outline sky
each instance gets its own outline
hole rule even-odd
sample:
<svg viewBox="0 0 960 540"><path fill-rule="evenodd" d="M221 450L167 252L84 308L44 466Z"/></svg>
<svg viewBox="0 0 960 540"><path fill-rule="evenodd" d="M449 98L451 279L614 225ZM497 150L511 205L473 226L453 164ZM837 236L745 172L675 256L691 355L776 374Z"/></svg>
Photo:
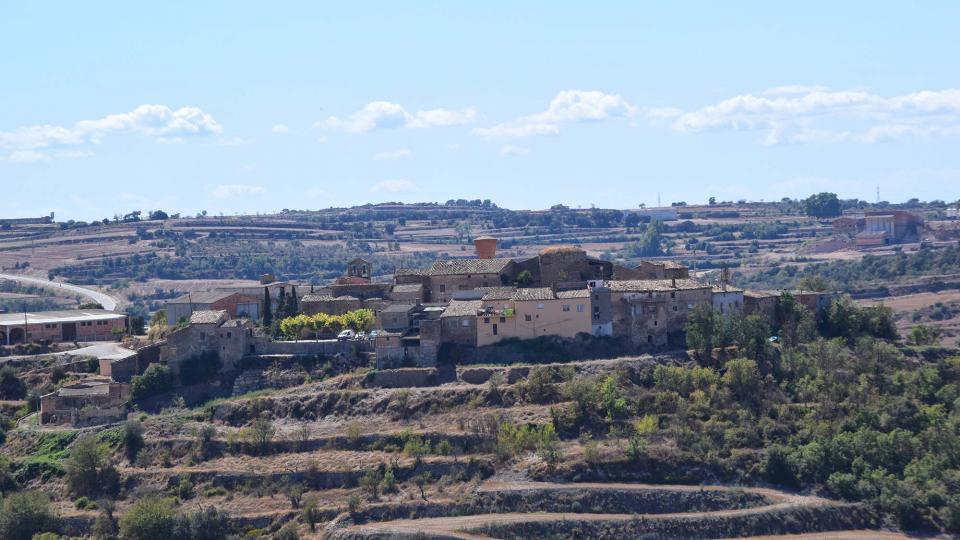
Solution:
<svg viewBox="0 0 960 540"><path fill-rule="evenodd" d="M269 212L382 202L488 198L503 207L540 209L559 203L575 207L631 208L682 201L797 198L828 189L846 198L893 201L960 199L960 3L956 2L583 2L162 2L0 2L0 218L56 214L57 219L95 220L134 210L221 214Z"/></svg>

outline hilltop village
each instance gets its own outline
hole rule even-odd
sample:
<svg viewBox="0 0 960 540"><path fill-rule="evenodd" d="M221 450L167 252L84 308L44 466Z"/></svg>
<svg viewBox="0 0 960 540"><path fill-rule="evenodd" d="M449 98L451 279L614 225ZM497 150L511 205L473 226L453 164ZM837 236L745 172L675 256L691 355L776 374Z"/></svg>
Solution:
<svg viewBox="0 0 960 540"><path fill-rule="evenodd" d="M475 239L475 257L435 261L429 268L397 270L391 283L371 281L371 263L359 257L349 262L343 276L328 286L310 286L263 277L260 286L232 287L188 294L165 302L162 336L131 341L99 358L99 380L74 383L42 398L41 423L64 422L80 425L119 419L131 394L130 383L154 364L168 368L175 381L185 381L184 372L222 375L249 390L250 378L242 369L258 359L318 355L335 356L356 367L369 366L381 370L435 367L440 364L481 363L495 356L512 356L515 361L531 360L522 342L532 340L581 351L581 355L625 355L684 349L687 319L698 310L708 310L722 316L758 315L773 325L780 296L787 293L815 313L827 307L835 294L824 291L751 291L731 286L725 279L712 283L690 278L689 268L671 261L646 260L630 269L587 255L583 249L571 246L548 247L535 256L520 260L497 257L497 238L482 236ZM21 314L5 314L6 336L16 342L24 331L29 339L74 340L114 339L116 328L124 329L124 316L98 309L75 313L28 314L25 326Z"/></svg>

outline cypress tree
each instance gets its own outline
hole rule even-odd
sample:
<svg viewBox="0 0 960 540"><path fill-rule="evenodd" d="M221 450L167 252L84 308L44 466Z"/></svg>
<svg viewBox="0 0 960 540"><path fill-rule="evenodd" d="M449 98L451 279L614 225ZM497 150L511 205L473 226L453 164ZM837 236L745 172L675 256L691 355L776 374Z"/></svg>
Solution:
<svg viewBox="0 0 960 540"><path fill-rule="evenodd" d="M268 327L272 324L273 318L271 308L271 300L269 291L269 287L264 287L264 305L262 319L263 326Z"/></svg>

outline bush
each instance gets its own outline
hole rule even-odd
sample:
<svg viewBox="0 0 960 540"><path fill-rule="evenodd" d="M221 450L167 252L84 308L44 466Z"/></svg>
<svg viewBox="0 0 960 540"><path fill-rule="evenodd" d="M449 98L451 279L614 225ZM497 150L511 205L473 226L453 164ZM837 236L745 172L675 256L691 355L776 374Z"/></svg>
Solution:
<svg viewBox="0 0 960 540"><path fill-rule="evenodd" d="M177 539L202 540L227 540L230 536L231 529L229 515L214 507L209 507L186 514L177 515L173 538Z"/></svg>
<svg viewBox="0 0 960 540"><path fill-rule="evenodd" d="M171 540L176 522L176 513L173 499L152 496L137 500L121 519L120 524L121 535L128 540Z"/></svg>
<svg viewBox="0 0 960 540"><path fill-rule="evenodd" d="M124 423L123 430L123 446L128 462L132 464L136 461L137 454L143 448L145 443L143 438L144 428L141 422L136 420L131 420Z"/></svg>
<svg viewBox="0 0 960 540"><path fill-rule="evenodd" d="M203 351L200 355L191 357L182 363L179 372L180 380L183 385L192 385L205 382L217 376L222 366L222 362L219 354L215 351Z"/></svg>
<svg viewBox="0 0 960 540"><path fill-rule="evenodd" d="M68 490L75 495L92 497L101 494L111 495L116 493L119 487L119 476L116 470L108 461L108 450L102 445L98 444L93 435L87 435L76 440L70 448L70 456L65 465L67 475L66 479Z"/></svg>
<svg viewBox="0 0 960 540"><path fill-rule="evenodd" d="M46 495L35 491L27 491L12 494L4 498L0 507L0 538L7 540L31 540L34 535L46 532L54 532L59 530L59 520Z"/></svg>
<svg viewBox="0 0 960 540"><path fill-rule="evenodd" d="M0 399L9 400L19 400L24 398L27 393L26 385L21 381L16 372L11 366L5 366L0 369Z"/></svg>
<svg viewBox="0 0 960 540"><path fill-rule="evenodd" d="M297 530L296 525L292 523L288 523L275 534L273 536L273 540L299 540L299 534Z"/></svg>
<svg viewBox="0 0 960 540"><path fill-rule="evenodd" d="M132 377L132 387L131 391L133 400L139 400L169 391L172 387L173 383L173 378L169 368L158 364L150 364L142 375Z"/></svg>

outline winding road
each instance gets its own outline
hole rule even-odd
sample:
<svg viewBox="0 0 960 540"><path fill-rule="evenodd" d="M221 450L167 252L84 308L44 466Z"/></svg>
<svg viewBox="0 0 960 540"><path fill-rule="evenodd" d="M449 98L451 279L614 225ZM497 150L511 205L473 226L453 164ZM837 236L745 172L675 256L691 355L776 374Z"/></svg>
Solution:
<svg viewBox="0 0 960 540"><path fill-rule="evenodd" d="M5 279L56 290L66 290L84 296L101 305L107 310L115 310L117 306L117 301L112 297L102 292L66 283L57 282L44 279L26 276L0 273L0 279Z"/></svg>

